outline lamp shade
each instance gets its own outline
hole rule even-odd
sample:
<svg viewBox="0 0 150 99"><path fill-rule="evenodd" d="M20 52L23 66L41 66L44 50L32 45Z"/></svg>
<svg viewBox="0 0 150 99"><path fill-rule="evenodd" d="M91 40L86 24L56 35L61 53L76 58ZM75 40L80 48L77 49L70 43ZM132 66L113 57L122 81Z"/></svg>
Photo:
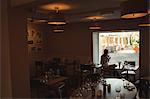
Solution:
<svg viewBox="0 0 150 99"><path fill-rule="evenodd" d="M60 33L64 32L64 26L62 25L53 25L52 28L53 33Z"/></svg>
<svg viewBox="0 0 150 99"><path fill-rule="evenodd" d="M93 20L89 27L90 30L97 30L101 29L101 27L98 22L94 21Z"/></svg>
<svg viewBox="0 0 150 99"><path fill-rule="evenodd" d="M60 13L58 12L50 15L53 16L48 20L48 24L55 25L62 25L66 24L66 22L63 15Z"/></svg>
<svg viewBox="0 0 150 99"><path fill-rule="evenodd" d="M31 14L30 12L28 17L27 20L31 22L38 23L47 22L48 16L45 14L39 12L33 9L32 10Z"/></svg>
<svg viewBox="0 0 150 99"><path fill-rule="evenodd" d="M128 18L126 19L131 18L135 18L142 17L148 14L148 9L147 11L148 7L148 2L147 1L149 0L130 0L123 2L121 5L121 18Z"/></svg>
<svg viewBox="0 0 150 99"><path fill-rule="evenodd" d="M138 26L143 27L150 27L150 15L147 15L147 16L143 18L143 19Z"/></svg>
<svg viewBox="0 0 150 99"><path fill-rule="evenodd" d="M92 30L97 30L102 28L99 26L90 26L89 29Z"/></svg>

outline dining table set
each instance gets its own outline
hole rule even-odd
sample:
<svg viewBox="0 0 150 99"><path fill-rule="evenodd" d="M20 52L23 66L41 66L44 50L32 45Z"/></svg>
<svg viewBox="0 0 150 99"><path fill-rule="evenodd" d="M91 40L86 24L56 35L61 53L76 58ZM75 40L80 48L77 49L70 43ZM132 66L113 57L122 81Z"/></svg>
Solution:
<svg viewBox="0 0 150 99"><path fill-rule="evenodd" d="M32 97L37 98L58 98L63 97L64 94L60 91L64 91L64 88L67 88L68 78L64 76L57 74L51 69L47 70L49 71L46 71L40 75L33 78L32 79L30 83L31 83L31 89L34 94L33 93Z"/></svg>
<svg viewBox="0 0 150 99"><path fill-rule="evenodd" d="M33 80L38 81L42 84L44 84L50 86L56 83L64 81L65 83L65 79L66 80L69 78L59 75L53 73L53 70L50 70L46 72L42 75L33 79Z"/></svg>
<svg viewBox="0 0 150 99"><path fill-rule="evenodd" d="M135 85L129 81L123 78L122 79L116 78L101 78L103 77L99 78L97 81L91 82L93 81L87 80L87 81L82 83L78 88L74 90L72 94L70 95L70 99L77 99L75 98L84 99L133 99L135 98L137 93L137 89Z"/></svg>

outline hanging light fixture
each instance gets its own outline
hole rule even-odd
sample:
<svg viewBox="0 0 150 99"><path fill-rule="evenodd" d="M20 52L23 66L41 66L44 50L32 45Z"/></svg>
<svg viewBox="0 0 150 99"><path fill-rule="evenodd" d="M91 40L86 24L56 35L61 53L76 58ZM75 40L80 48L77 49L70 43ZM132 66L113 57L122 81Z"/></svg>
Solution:
<svg viewBox="0 0 150 99"><path fill-rule="evenodd" d="M60 33L64 32L64 26L62 25L53 25L52 28L53 33Z"/></svg>
<svg viewBox="0 0 150 99"><path fill-rule="evenodd" d="M140 24L137 26L144 27L150 27L150 15L148 15L145 17L144 18Z"/></svg>
<svg viewBox="0 0 150 99"><path fill-rule="evenodd" d="M130 0L123 2L121 5L121 18L127 18L125 19L133 18L137 18L142 17L148 14L148 9L147 11L148 7L148 2L147 1L149 0Z"/></svg>
<svg viewBox="0 0 150 99"><path fill-rule="evenodd" d="M46 17L48 16L42 13L38 12L38 9L37 11L34 7L33 9L28 10L30 11L28 18L27 17L28 22L39 23L47 22L48 17Z"/></svg>
<svg viewBox="0 0 150 99"><path fill-rule="evenodd" d="M101 29L101 26L97 23L99 22L93 21L95 22L92 22L89 28L91 30L97 30Z"/></svg>
<svg viewBox="0 0 150 99"><path fill-rule="evenodd" d="M48 20L48 24L53 25L65 25L66 23L66 22L63 15L61 14L58 7L55 7L56 13L55 13L51 16L54 16L52 18Z"/></svg>
<svg viewBox="0 0 150 99"><path fill-rule="evenodd" d="M99 18L101 19L103 17L90 17L91 19L91 23L89 27L90 30L97 30L101 29L101 26L100 26L98 21L96 21L100 19ZM89 18L88 16L87 18Z"/></svg>

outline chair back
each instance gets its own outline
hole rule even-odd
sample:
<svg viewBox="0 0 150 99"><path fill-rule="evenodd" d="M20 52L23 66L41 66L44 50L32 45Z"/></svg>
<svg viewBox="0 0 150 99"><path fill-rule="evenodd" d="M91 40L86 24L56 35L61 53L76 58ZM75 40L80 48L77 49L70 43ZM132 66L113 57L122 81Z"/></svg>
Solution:
<svg viewBox="0 0 150 99"><path fill-rule="evenodd" d="M58 91L59 89L59 94L61 99L66 97L66 96L65 83L64 83L60 85Z"/></svg>
<svg viewBox="0 0 150 99"><path fill-rule="evenodd" d="M91 65L85 64L81 64L80 66L80 70L91 70Z"/></svg>
<svg viewBox="0 0 150 99"><path fill-rule="evenodd" d="M109 65L109 69L115 69L116 66L117 68L117 65L115 64L111 64L113 65Z"/></svg>
<svg viewBox="0 0 150 99"><path fill-rule="evenodd" d="M135 61L127 61L127 63L131 65L131 66L135 66Z"/></svg>
<svg viewBox="0 0 150 99"><path fill-rule="evenodd" d="M36 74L36 76L37 76L41 75L44 71L43 62L41 61L35 61Z"/></svg>

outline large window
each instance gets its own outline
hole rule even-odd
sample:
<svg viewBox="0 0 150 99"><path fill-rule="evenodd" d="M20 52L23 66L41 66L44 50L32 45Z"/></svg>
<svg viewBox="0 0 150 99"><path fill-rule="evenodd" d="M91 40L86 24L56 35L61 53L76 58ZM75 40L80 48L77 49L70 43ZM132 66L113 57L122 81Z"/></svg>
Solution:
<svg viewBox="0 0 150 99"><path fill-rule="evenodd" d="M109 54L111 58L109 62L111 64L115 64L119 62L130 61L135 61L135 64L138 65L139 65L139 42L140 38L139 31L126 31L122 32L94 32L93 35L93 62L96 64L100 64L100 59L104 49L108 49L109 53Z"/></svg>

